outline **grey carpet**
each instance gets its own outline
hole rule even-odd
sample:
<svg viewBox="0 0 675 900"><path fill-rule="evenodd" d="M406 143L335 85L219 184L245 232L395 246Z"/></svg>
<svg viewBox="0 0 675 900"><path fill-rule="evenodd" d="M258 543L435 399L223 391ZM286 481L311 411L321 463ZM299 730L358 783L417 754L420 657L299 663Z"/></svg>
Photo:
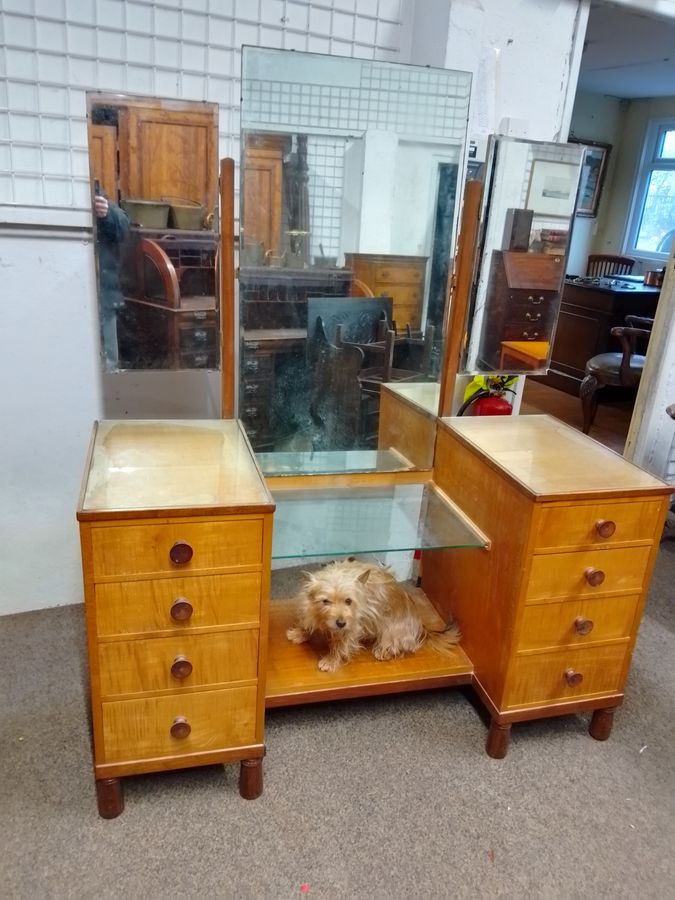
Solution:
<svg viewBox="0 0 675 900"><path fill-rule="evenodd" d="M0 820L2 827L0 898L296 898L539 898L663 898L675 896L674 837L675 541L662 544L622 708L608 742L594 742L587 734L588 717L568 717L514 726L507 759L496 761L484 755L485 725L470 701L460 689L276 710L267 715L263 797L247 803L238 794L238 764L124 779L126 810L117 820L105 821L97 816L90 760L82 608L75 606L0 618L2 677ZM276 593L285 593L294 572L279 572L274 578Z"/></svg>

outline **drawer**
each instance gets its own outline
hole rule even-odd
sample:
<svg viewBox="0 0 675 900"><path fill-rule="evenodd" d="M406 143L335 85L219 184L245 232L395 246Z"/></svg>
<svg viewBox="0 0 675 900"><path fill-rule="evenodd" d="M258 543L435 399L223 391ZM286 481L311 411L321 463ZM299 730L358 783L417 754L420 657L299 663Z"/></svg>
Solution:
<svg viewBox="0 0 675 900"><path fill-rule="evenodd" d="M144 574L182 574L210 569L223 569L231 567L261 565L262 519L229 520L197 523L187 520L179 522L92 528L92 543L94 574L95 580ZM193 549L193 557L186 563L172 563L169 553L174 544L183 541Z"/></svg>
<svg viewBox="0 0 675 900"><path fill-rule="evenodd" d="M254 375L271 377L274 367L274 356L270 354L259 353L255 354L247 352L244 359L243 366L243 372L245 376L249 376Z"/></svg>
<svg viewBox="0 0 675 900"><path fill-rule="evenodd" d="M499 340L504 341L541 341L548 340L550 332L550 328L546 322L541 323L535 323L526 325L522 324L505 324L500 332Z"/></svg>
<svg viewBox="0 0 675 900"><path fill-rule="evenodd" d="M527 601L583 596L613 592L640 593L651 548L647 546L620 548L537 555L533 557L532 566L526 594ZM589 580L595 570L604 574L604 581L594 586Z"/></svg>
<svg viewBox="0 0 675 900"><path fill-rule="evenodd" d="M98 747L96 763L106 763L179 756L246 746L256 742L256 686L244 686L215 691L204 691L184 694L106 702L102 704L102 727L104 747L101 760ZM170 732L176 718L186 719L190 734L174 737Z"/></svg>
<svg viewBox="0 0 675 900"><path fill-rule="evenodd" d="M599 647L579 649L575 648L553 653L535 653L519 656L514 660L508 676L503 705L507 708L558 702L620 692L623 685L623 674L627 648L626 642ZM566 673L570 673L571 683Z"/></svg>
<svg viewBox="0 0 675 900"><path fill-rule="evenodd" d="M214 369L218 367L218 350L215 348L211 349L205 348L204 349L182 350L179 355L179 363L182 368L199 369L207 368Z"/></svg>
<svg viewBox="0 0 675 900"><path fill-rule="evenodd" d="M181 350L188 351L198 351L206 349L214 349L217 343L218 333L214 326L204 325L187 325L179 327L179 343Z"/></svg>
<svg viewBox="0 0 675 900"><path fill-rule="evenodd" d="M654 502L647 501L625 502L602 502L585 505L558 507L544 507L541 512L536 539L536 549L594 544L602 546L640 540L649 541L653 539L661 508L661 500Z"/></svg>
<svg viewBox="0 0 675 900"><path fill-rule="evenodd" d="M544 291L534 288L528 289L511 290L508 295L509 306L520 305L525 307L549 309L550 304L557 296L556 292Z"/></svg>
<svg viewBox="0 0 675 900"><path fill-rule="evenodd" d="M269 405L273 392L274 384L272 378L265 378L257 376L253 376L245 381L241 389L242 398L244 403L259 403L263 402Z"/></svg>
<svg viewBox="0 0 675 900"><path fill-rule="evenodd" d="M421 284L424 277L424 268L416 265L412 265L408 266L399 264L397 265L378 264L374 266L373 279L375 283L398 284Z"/></svg>
<svg viewBox="0 0 675 900"><path fill-rule="evenodd" d="M188 634L139 640L101 642L98 646L100 670L100 691L103 699L109 699L117 695L137 694L154 691L179 691L184 688L205 687L211 685L222 686L235 681L255 680L257 676L258 642L258 629L247 629L213 634Z"/></svg>
<svg viewBox="0 0 675 900"><path fill-rule="evenodd" d="M98 637L184 631L232 624L255 624L259 622L260 613L261 575L255 572L248 573L178 578L170 578L99 584L95 587L97 633Z"/></svg>
<svg viewBox="0 0 675 900"><path fill-rule="evenodd" d="M613 597L587 598L556 603L531 604L526 606L520 628L520 637L518 644L519 650L561 647L567 645L583 645L594 641L617 640L631 636L639 595L621 595Z"/></svg>
<svg viewBox="0 0 675 900"><path fill-rule="evenodd" d="M380 285L375 292L377 294L391 296L393 299L393 303L395 308L403 306L407 306L416 308L420 306L422 301L422 292L421 288L411 286L404 285L394 287L392 290L388 291Z"/></svg>

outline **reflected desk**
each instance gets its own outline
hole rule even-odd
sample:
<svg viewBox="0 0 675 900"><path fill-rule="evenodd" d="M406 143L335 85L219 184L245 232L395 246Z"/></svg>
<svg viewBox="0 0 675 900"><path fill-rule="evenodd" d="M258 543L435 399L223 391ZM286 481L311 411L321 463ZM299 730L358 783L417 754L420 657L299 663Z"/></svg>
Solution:
<svg viewBox="0 0 675 900"><path fill-rule="evenodd" d="M626 315L654 317L660 294L660 289L644 285L641 276L617 276L609 278L568 277L565 281L560 313L552 351L551 367L547 375L541 378L545 383L578 397L581 382L585 375L586 361L600 353L616 351L620 349L618 341L611 336L610 331L612 327L625 324Z"/></svg>

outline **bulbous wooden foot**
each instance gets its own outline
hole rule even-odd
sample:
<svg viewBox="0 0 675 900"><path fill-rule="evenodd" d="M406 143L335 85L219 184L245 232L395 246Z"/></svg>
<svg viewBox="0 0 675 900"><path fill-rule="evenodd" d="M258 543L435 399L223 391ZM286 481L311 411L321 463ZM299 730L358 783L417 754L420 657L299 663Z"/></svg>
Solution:
<svg viewBox="0 0 675 900"><path fill-rule="evenodd" d="M255 758L241 761L240 766L239 791L242 798L249 800L257 799L262 793L263 787L262 758Z"/></svg>
<svg viewBox="0 0 675 900"><path fill-rule="evenodd" d="M589 733L595 740L602 741L607 740L611 733L614 718L615 708L598 709L593 712L589 728Z"/></svg>
<svg viewBox="0 0 675 900"><path fill-rule="evenodd" d="M490 725L486 742L486 751L489 756L496 759L500 759L505 757L507 753L510 738L511 724L499 724L493 720Z"/></svg>
<svg viewBox="0 0 675 900"><path fill-rule="evenodd" d="M99 815L104 818L109 819L115 818L121 814L124 808L124 801L121 780L118 778L104 779L96 780L97 803Z"/></svg>

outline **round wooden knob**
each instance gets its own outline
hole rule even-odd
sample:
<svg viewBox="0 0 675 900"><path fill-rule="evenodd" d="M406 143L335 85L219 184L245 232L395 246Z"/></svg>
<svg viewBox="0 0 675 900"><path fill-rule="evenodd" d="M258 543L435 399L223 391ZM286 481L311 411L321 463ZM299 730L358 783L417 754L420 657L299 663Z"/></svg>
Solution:
<svg viewBox="0 0 675 900"><path fill-rule="evenodd" d="M587 619L582 616L577 616L574 621L574 630L580 635L587 635L592 631L594 624L592 620Z"/></svg>
<svg viewBox="0 0 675 900"><path fill-rule="evenodd" d="M172 676L177 679L182 680L188 677L192 673L193 667L191 662L185 656L177 656L172 663L170 671Z"/></svg>
<svg viewBox="0 0 675 900"><path fill-rule="evenodd" d="M181 716L177 716L174 720L170 728L170 733L173 738L178 739L184 739L188 737L191 732L191 726L185 717Z"/></svg>
<svg viewBox="0 0 675 900"><path fill-rule="evenodd" d="M605 574L602 570L596 569L593 567L588 567L584 573L585 578L588 584L594 587L602 584L605 579Z"/></svg>
<svg viewBox="0 0 675 900"><path fill-rule="evenodd" d="M580 685L583 680L583 674L572 669L567 669L564 674L564 678L568 686L574 687Z"/></svg>
<svg viewBox="0 0 675 900"><path fill-rule="evenodd" d="M174 543L169 552L169 556L172 562L176 564L184 564L190 561L193 555L193 549L187 542L180 540Z"/></svg>
<svg viewBox="0 0 675 900"><path fill-rule="evenodd" d="M600 537L605 538L612 537L616 530L616 525L614 521L601 519L596 522L595 528Z"/></svg>
<svg viewBox="0 0 675 900"><path fill-rule="evenodd" d="M170 609L170 616L175 621L180 622L189 620L193 613L193 608L189 601L182 597L178 597L173 602Z"/></svg>

